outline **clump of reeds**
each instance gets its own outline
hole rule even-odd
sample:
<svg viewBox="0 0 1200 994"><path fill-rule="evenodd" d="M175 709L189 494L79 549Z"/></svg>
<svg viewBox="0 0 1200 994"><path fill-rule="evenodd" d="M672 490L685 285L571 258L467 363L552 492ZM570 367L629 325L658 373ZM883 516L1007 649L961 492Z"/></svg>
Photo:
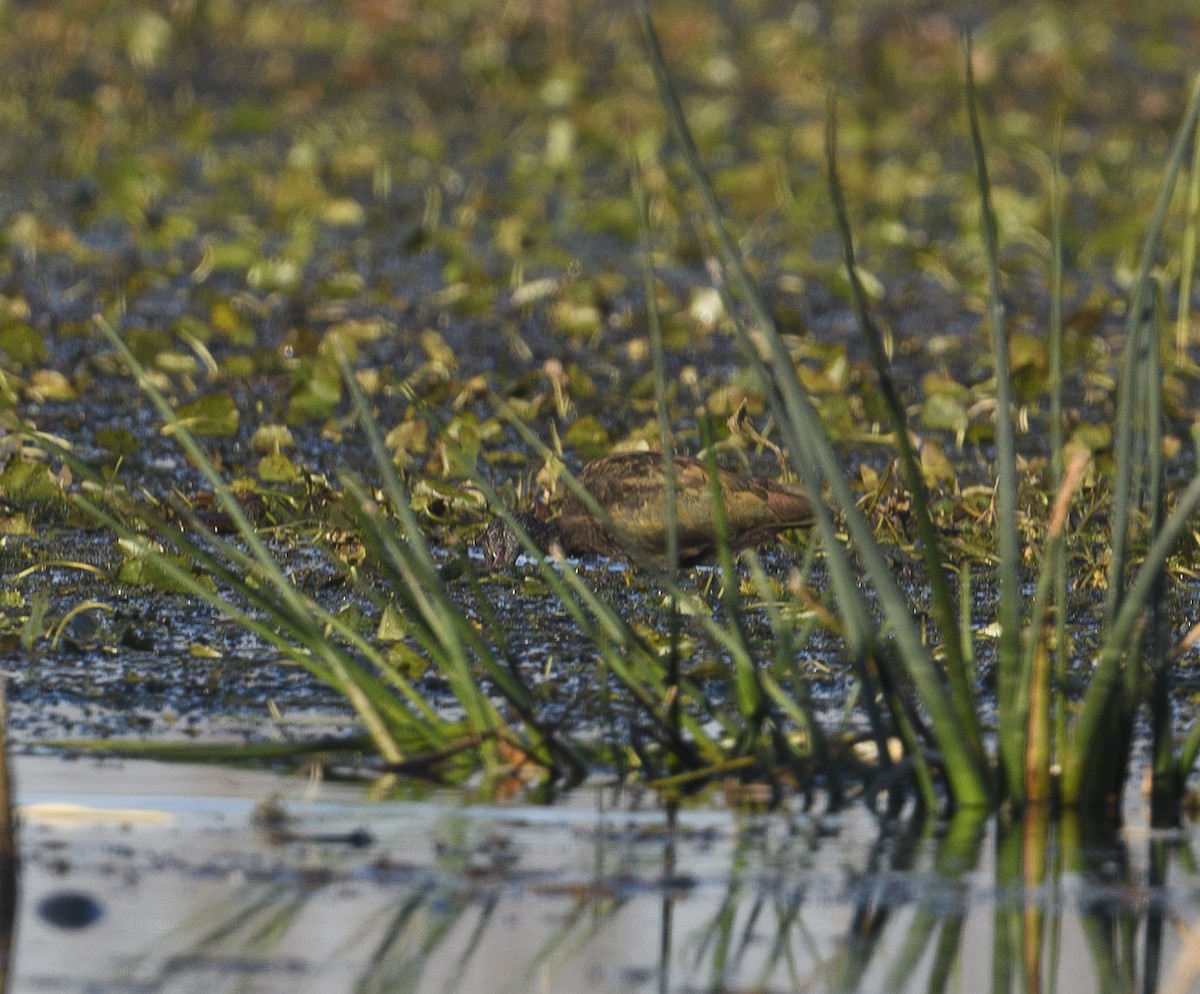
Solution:
<svg viewBox="0 0 1200 994"><path fill-rule="evenodd" d="M848 215L838 177L835 120L831 101L827 133L828 177L859 322L890 414L904 481L910 492L940 641L935 651L920 638L910 608L840 470L836 454L800 384L774 322L726 226L671 83L645 1L639 6L650 57L671 128L713 234L727 279L750 317L738 325L746 356L760 378L797 472L813 493L827 487L859 559L857 567L826 513L817 516L849 657L861 661L886 707L875 715L880 735L897 733L916 770L919 789L927 804L937 803L926 757L937 754L950 800L955 805L1026 805L1053 801L1072 806L1114 808L1128 776L1134 717L1143 703L1150 703L1155 745L1152 791L1158 816L1173 817L1200 740L1196 727L1179 753L1174 752L1170 710L1170 660L1164 636L1164 564L1200 502L1200 474L1184 489L1168 517L1163 508L1161 361L1158 354L1158 318L1151 263L1162 239L1167 208L1200 114L1200 83L1194 88L1168 162L1133 286L1120 380L1116 431L1110 568L1100 648L1080 699L1068 699L1065 681L1066 588L1064 554L1069 503L1083 466L1062 464L1061 194L1055 189L1052 271L1054 306L1050 322L1055 501L1029 611L1022 612L1022 553L1017 525L1017 464L1007 329L1001 297L996 228L967 42L965 93L987 257L989 321L996 384L995 491L999 593L996 685L999 755L988 755L959 612L905 412L859 276ZM1135 568L1129 564L1130 530L1139 506L1147 523L1147 551ZM764 365L750 341L750 328L768 345L772 364ZM884 616L882 632L865 599L871 589Z"/></svg>

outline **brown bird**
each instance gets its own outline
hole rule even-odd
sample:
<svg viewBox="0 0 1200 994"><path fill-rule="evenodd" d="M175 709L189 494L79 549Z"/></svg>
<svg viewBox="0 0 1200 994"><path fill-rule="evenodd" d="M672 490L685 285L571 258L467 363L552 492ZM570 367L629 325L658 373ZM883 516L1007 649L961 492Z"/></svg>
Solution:
<svg viewBox="0 0 1200 994"><path fill-rule="evenodd" d="M613 521L616 533L594 517L575 493L568 493L558 517L546 521L526 512L517 515L522 525L543 551L575 555L593 553L627 559L631 547L662 565L667 549L666 483L662 453L653 451L610 454L587 463L578 474L578 480ZM814 518L811 501L801 486L719 469L718 476L732 548L739 549L762 544L781 531L809 526ZM718 539L714 504L707 465L695 458L675 455L676 511L680 563L687 565L700 561L715 553ZM499 517L484 532L480 541L486 566L495 569L510 567L522 550L519 539Z"/></svg>

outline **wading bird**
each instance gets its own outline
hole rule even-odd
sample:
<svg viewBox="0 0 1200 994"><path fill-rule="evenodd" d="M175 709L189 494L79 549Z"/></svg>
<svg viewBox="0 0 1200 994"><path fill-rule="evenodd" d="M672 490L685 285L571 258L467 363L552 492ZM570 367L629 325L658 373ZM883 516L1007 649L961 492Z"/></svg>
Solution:
<svg viewBox="0 0 1200 994"><path fill-rule="evenodd" d="M568 494L557 517L543 520L528 512L518 513L518 520L543 552L570 555L597 554L628 559L631 548L663 565L668 546L667 487L663 457L659 451L615 453L588 462L578 474L578 480L610 518L614 528L597 519L574 492ZM735 550L760 545L784 530L808 527L813 521L812 503L801 486L756 476L741 475L721 469L717 477L726 518L728 541ZM710 557L717 550L718 534L714 496L707 465L696 458L675 455L675 510L680 564L690 565ZM480 541L485 563L492 570L510 567L522 550L519 539L500 517L486 528Z"/></svg>

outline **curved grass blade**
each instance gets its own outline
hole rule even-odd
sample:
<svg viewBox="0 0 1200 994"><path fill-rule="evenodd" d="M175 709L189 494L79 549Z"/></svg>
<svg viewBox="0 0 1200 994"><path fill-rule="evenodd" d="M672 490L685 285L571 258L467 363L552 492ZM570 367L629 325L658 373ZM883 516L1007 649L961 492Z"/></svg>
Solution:
<svg viewBox="0 0 1200 994"><path fill-rule="evenodd" d="M1016 518L1017 474L1008 334L1003 304L998 259L999 238L979 121L973 72L970 34L965 41L965 99L976 174L987 263L989 320L996 387L996 513L999 565L999 624L997 697L999 710L1001 769L1007 798L1020 805L1024 798L1024 749L1028 721L1029 671L1022 666L1020 597L1021 561Z"/></svg>
<svg viewBox="0 0 1200 994"><path fill-rule="evenodd" d="M1063 491L1065 469L1063 403L1064 383L1063 340L1063 224L1064 196L1061 157L1063 121L1060 117L1055 130L1051 180L1051 287L1049 343L1051 487L1055 494ZM1056 551L1054 561L1055 581L1054 585L1055 627L1054 671L1058 688L1066 688L1068 659L1066 542ZM1066 755L1067 715L1065 693L1055 695L1051 704L1054 745L1052 761Z"/></svg>
<svg viewBox="0 0 1200 994"><path fill-rule="evenodd" d="M144 547L148 556L155 558L158 568L180 589L208 603L245 629L259 637L318 678L343 694L359 715L384 759L393 763L403 758L404 752L396 733L395 722L387 719L381 709L383 697L367 676L320 632L313 631L307 619L293 615L282 601L260 593L252 583L238 584L239 576L194 544L189 547L187 536L180 531L175 536L183 548L217 580L229 584L252 604L277 621L287 634L283 634L239 607L167 555L158 553L146 543L143 536L122 524L98 505L80 496L75 499L81 509L122 538Z"/></svg>
<svg viewBox="0 0 1200 994"><path fill-rule="evenodd" d="M386 762L399 763L406 757L396 735L401 732L410 739L414 732L432 748L444 748L453 742L453 732L369 644L340 620L303 596L290 582L219 473L187 427L181 424L167 401L111 326L100 318L97 325L119 352L182 446L209 483L247 550L243 551L216 536L205 536L205 543L217 551L215 556L184 531L147 519L161 534L178 544L249 603L277 621L285 634L276 633L166 558L160 565L168 575L272 644L344 693L368 728ZM352 645L405 694L409 707L403 707L384 690L384 685L360 666L358 661L330 638L331 632ZM135 541L141 539L93 503L81 498L83 506Z"/></svg>
<svg viewBox="0 0 1200 994"><path fill-rule="evenodd" d="M630 154L631 191L638 222L641 249L643 288L650 337L656 408L658 412L659 438L665 485L664 494L666 538L665 571L674 577L679 567L679 543L677 505L677 480L666 374L666 364L661 322L657 304L657 289L653 258L653 247L645 192L641 182L641 164L635 147ZM681 623L678 597L668 593L669 654L666 678L669 686L678 687L680 678L680 652ZM668 719L678 728L679 719L679 694L674 694Z"/></svg>
<svg viewBox="0 0 1200 994"><path fill-rule="evenodd" d="M1180 251L1180 272L1175 337L1178 361L1185 362L1187 358L1187 350L1191 342L1191 298L1197 248L1197 229L1200 218L1200 130L1193 134L1193 143L1182 244Z"/></svg>

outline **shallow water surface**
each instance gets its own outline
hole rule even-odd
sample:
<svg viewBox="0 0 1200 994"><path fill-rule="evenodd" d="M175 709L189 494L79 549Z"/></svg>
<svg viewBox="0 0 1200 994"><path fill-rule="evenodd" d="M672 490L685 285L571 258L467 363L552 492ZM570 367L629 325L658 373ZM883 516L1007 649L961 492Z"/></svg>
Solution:
<svg viewBox="0 0 1200 994"><path fill-rule="evenodd" d="M1200 879L1194 870L1194 834L1150 834L1131 811L1124 831L1106 838L1079 825L999 830L994 822L882 826L861 809L822 818L783 813L752 815L711 809L667 815L648 797L585 789L555 807L476 805L448 792L373 802L367 787L211 767L27 757L17 760L24 865L11 992L206 991L589 991L805 990L826 991L1030 990L1191 991L1200 975Z"/></svg>

